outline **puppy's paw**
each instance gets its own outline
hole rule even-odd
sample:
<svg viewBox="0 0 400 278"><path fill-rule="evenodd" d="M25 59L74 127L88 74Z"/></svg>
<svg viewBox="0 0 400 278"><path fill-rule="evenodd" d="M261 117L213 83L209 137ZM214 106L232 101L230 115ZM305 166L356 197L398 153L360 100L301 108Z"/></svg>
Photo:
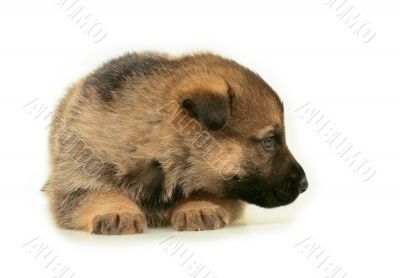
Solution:
<svg viewBox="0 0 400 278"><path fill-rule="evenodd" d="M147 226L146 220L144 215L140 213L134 214L129 212L125 212L119 213L109 213L95 216L92 221L92 234L116 235L142 233Z"/></svg>
<svg viewBox="0 0 400 278"><path fill-rule="evenodd" d="M174 211L171 218L171 223L174 228L180 231L190 231L211 230L221 228L229 223L229 213L222 207L206 201L191 201L186 203Z"/></svg>

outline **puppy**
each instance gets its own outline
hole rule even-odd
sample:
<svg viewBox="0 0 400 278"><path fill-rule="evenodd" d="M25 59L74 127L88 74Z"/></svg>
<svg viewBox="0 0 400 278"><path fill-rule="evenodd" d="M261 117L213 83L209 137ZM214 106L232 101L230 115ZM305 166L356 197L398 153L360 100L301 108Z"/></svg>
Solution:
<svg viewBox="0 0 400 278"><path fill-rule="evenodd" d="M141 233L149 226L161 226L170 224L178 230L196 231L221 228L241 216L245 202L268 208L286 205L294 201L307 187L307 180L302 168L292 155L285 143L283 105L276 93L256 74L233 61L208 53L175 57L154 53L133 53L110 61L72 86L57 108L51 127L50 142L51 174L45 187L55 221L62 228L82 230L97 234L124 234Z"/></svg>

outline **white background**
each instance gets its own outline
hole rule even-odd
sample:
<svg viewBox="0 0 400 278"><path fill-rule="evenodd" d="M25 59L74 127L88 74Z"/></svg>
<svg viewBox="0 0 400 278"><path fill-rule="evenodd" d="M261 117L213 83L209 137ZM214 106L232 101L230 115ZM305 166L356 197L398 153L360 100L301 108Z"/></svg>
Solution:
<svg viewBox="0 0 400 278"><path fill-rule="evenodd" d="M287 1L177 1L98 1L80 0L81 4L98 19L108 36L100 42L94 43L54 0L38 1L8 1L2 3L0 13L1 138L1 174L0 213L1 219L1 277L53 277L52 265L46 268L46 261L38 255L30 241L46 243L56 261L68 266L76 277L186 277L190 274L180 260L164 250L161 241L172 235L217 277L327 277L323 267L304 250L303 240L316 244L330 262L341 267L348 277L399 277L399 183L398 179L399 133L399 88L400 6L397 1L372 1L350 0L355 10L373 26L377 36L366 44L325 4L326 0ZM196 50L209 50L234 59L256 71L279 93L285 104L288 145L307 172L310 188L293 204L286 207L268 210L251 206L241 222L221 230L202 232L176 232L171 228L149 229L142 235L103 237L79 232L59 230L52 223L47 208L47 201L39 190L46 180L49 171L46 121L34 113L29 114L26 105L35 100L51 111L70 84L108 59L126 51L157 50L178 54ZM296 110L308 102L318 108L354 145L376 168L376 176L364 183Z"/></svg>

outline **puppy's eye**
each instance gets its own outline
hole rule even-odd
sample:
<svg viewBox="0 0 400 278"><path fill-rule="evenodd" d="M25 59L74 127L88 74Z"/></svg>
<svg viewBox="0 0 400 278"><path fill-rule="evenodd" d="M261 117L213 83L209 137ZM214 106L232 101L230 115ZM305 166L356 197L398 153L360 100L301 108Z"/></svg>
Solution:
<svg viewBox="0 0 400 278"><path fill-rule="evenodd" d="M264 138L262 142L262 144L265 150L266 149L272 149L274 147L275 143L275 136L269 136L271 137Z"/></svg>

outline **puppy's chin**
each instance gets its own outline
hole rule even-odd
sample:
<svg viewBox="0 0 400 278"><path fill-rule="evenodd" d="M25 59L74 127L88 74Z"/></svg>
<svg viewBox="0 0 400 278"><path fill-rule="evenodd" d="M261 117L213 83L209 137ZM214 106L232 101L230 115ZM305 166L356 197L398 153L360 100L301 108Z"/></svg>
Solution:
<svg viewBox="0 0 400 278"><path fill-rule="evenodd" d="M227 197L239 199L258 206L268 208L272 208L287 205L293 202L297 198L300 193L299 189L297 184L285 183L277 185L266 184L264 183L246 182L242 183L238 182L230 183L225 187L225 194Z"/></svg>

